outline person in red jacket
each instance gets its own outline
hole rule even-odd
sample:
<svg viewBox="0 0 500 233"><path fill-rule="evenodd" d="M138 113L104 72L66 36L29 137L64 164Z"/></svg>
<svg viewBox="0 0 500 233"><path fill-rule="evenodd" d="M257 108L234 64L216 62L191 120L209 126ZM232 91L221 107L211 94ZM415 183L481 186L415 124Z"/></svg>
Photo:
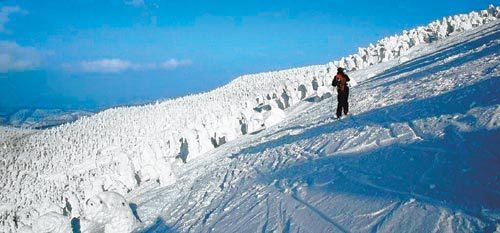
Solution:
<svg viewBox="0 0 500 233"><path fill-rule="evenodd" d="M344 73L344 69L340 67L337 69L337 73L334 78L332 82L332 85L337 87L338 97L338 103L336 113L338 119L340 119L342 115L342 111L346 116L348 113L348 102L349 88L347 84L350 80L348 76Z"/></svg>

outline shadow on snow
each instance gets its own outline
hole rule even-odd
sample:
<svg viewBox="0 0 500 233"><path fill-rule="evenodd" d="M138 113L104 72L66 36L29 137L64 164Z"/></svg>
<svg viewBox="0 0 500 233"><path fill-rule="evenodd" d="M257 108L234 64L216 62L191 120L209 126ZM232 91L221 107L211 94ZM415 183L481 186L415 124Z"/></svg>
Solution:
<svg viewBox="0 0 500 233"><path fill-rule="evenodd" d="M153 224L139 232L141 233L176 233L177 231L168 225L163 218L158 217Z"/></svg>
<svg viewBox="0 0 500 233"><path fill-rule="evenodd" d="M336 183L316 188L332 193L351 193L373 197L391 196L401 199L415 198L428 203L449 208L455 208L488 222L492 221L481 213L484 208L496 210L500 209L500 199L498 187L500 160L497 142L500 137L500 130L479 129L472 132L462 132L452 124L445 128L443 138L438 138L422 135L423 141L418 141L408 144L393 144L366 151L340 156L330 156L294 165L266 173L259 178L263 182L269 184L275 179L291 179L290 184L298 180L314 184L316 179L334 179ZM308 139L312 139L321 135L350 128L361 129L370 125L388 126L392 123L405 122L450 114L465 113L473 107L488 107L500 104L500 78L491 78L435 97L410 101L376 109L354 116L354 120L328 123L310 128L297 135L287 135L243 149L238 154L246 156L274 148ZM476 119L465 117L463 121L474 126ZM280 131L286 131L294 128L285 128Z"/></svg>

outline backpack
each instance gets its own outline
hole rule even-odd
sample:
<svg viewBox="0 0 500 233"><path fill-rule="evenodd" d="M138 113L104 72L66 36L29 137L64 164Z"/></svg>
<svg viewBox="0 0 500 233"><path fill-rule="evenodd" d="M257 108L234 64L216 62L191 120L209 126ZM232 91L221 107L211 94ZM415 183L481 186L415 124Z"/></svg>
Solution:
<svg viewBox="0 0 500 233"><path fill-rule="evenodd" d="M335 86L337 86L337 89L342 92L344 92L347 86L347 81L345 76L341 74L336 74L338 75L335 75L333 82L332 80L332 85Z"/></svg>

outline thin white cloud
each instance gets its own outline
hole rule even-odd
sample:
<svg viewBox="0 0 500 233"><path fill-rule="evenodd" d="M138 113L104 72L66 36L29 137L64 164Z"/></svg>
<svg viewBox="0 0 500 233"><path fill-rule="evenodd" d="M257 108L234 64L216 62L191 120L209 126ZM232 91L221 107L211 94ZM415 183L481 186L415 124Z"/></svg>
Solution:
<svg viewBox="0 0 500 233"><path fill-rule="evenodd" d="M24 47L19 45L15 42L10 41L0 40L0 73L6 73L10 71L20 71L31 70L36 68L40 65L41 61L41 55L39 51L34 48L30 47Z"/></svg>
<svg viewBox="0 0 500 233"><path fill-rule="evenodd" d="M18 6L5 6L0 9L0 32L4 33L8 31L5 28L6 23L9 22L9 17L11 14L18 13L27 13Z"/></svg>
<svg viewBox="0 0 500 233"><path fill-rule="evenodd" d="M156 70L161 69L172 70L182 66L186 66L192 64L191 60L182 60L170 59L166 61L158 63L134 63L130 61L114 58L110 59L104 59L87 61L83 61L76 63L67 63L62 65L64 69L75 72L92 73L118 73L129 70L138 71Z"/></svg>
<svg viewBox="0 0 500 233"><path fill-rule="evenodd" d="M136 7L140 7L145 6L145 4L144 0L131 0L127 1L127 0L125 2L126 5L130 5Z"/></svg>
<svg viewBox="0 0 500 233"><path fill-rule="evenodd" d="M165 61L160 64L161 68L168 69L174 69L181 66L187 66L192 64L191 60L182 60L170 59L166 61Z"/></svg>
<svg viewBox="0 0 500 233"><path fill-rule="evenodd" d="M103 59L99 60L87 61L82 61L78 63L74 64L65 65L65 67L75 71L85 72L92 73L117 73L131 68L132 64L128 61L123 60L119 59Z"/></svg>

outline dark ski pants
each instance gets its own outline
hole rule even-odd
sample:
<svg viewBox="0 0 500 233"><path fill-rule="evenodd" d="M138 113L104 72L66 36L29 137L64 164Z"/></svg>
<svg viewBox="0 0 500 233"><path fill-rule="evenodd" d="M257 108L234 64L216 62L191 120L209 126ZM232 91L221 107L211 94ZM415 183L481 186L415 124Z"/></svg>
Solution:
<svg viewBox="0 0 500 233"><path fill-rule="evenodd" d="M336 113L337 117L340 118L342 114L343 111L344 115L347 115L348 111L348 101L349 89L346 88L346 90L342 92L338 90L338 103Z"/></svg>

